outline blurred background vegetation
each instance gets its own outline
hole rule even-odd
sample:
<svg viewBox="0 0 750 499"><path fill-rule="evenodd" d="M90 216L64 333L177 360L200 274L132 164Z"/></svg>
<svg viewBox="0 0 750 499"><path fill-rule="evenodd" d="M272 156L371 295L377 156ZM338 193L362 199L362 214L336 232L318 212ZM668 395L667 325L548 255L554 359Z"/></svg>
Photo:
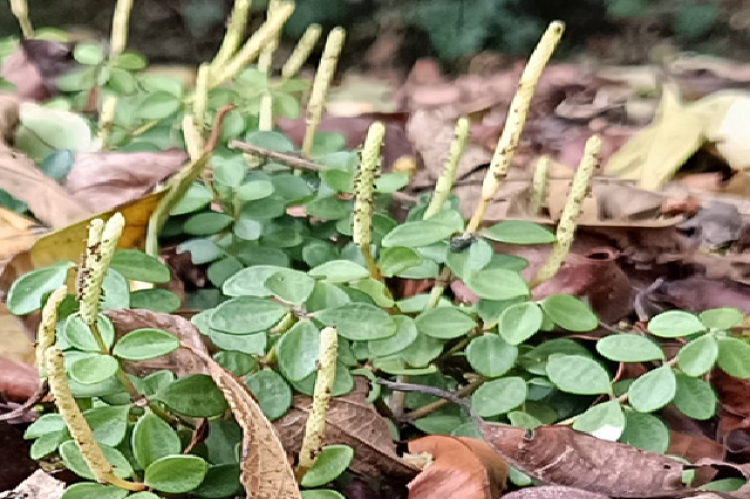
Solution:
<svg viewBox="0 0 750 499"><path fill-rule="evenodd" d="M528 54L545 26L552 19L563 19L569 27L561 52L566 57L588 54L610 62L641 63L648 59L654 47L664 43L681 49L750 60L750 0L297 0L297 9L286 28L286 37L295 40L312 21L328 27L340 25L348 29L350 38L343 63L349 67L368 63L363 55L381 40L381 58L391 55L393 64L408 69L419 56L436 56L453 69L461 69L461 61L485 50L508 57ZM222 39L225 19L231 8L231 0L136 0L131 23L130 46L146 55L154 63L194 63L210 58ZM115 0L28 0L33 25L73 28L84 36L106 38ZM5 1L0 6L0 37L17 33L17 27ZM254 0L253 9L261 14L267 0ZM263 16L257 15L254 21L257 25Z"/></svg>

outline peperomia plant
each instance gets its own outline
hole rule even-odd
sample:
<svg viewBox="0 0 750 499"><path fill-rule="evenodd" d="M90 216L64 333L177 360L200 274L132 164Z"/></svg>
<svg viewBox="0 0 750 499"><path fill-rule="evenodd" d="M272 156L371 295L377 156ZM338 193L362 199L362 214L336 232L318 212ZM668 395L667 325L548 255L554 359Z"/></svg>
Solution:
<svg viewBox="0 0 750 499"><path fill-rule="evenodd" d="M307 497L339 497L335 491L315 488L337 481L356 457L356 449L336 444L321 448L329 400L352 392L356 375L391 377L470 395L473 412L486 419L528 429L544 424L569 423L577 430L665 453L670 433L655 413L671 402L688 417L705 420L715 414L716 398L704 376L716 365L731 376L750 378L750 345L728 332L742 317L733 308L708 311L697 317L684 311L667 312L651 320L648 330L605 336L591 349L582 341L559 335L594 331L600 323L588 304L569 294L532 298L533 287L553 277L568 256L580 210L595 168L600 140L590 138L556 232L522 220L485 224L484 213L506 176L538 78L562 34L562 23L552 23L524 72L472 217L467 221L450 193L469 128L468 119L459 119L446 167L432 195L415 202L402 222L387 215L393 195L409 181L405 173L380 173L384 125L373 123L361 150L347 150L342 136L315 132L344 34L337 30L329 36L308 107L310 121L301 153L286 135L268 128L276 113L268 97L299 86L290 79L309 52L309 39L299 45L277 87L263 83L256 94L259 120L249 119L242 95L256 78L268 82L269 66L245 69L290 14L288 2L271 2L267 23L240 48L235 37L242 24L234 16L224 45L213 63L200 67L195 92L186 96L163 87L137 99L137 121L129 124L131 146L161 136L148 147L162 147L164 137L183 137L192 160L171 184L148 229L190 254L193 264L205 268L211 286L188 293L188 307L202 309L190 320L218 351L212 360L244 381L268 421L284 417L297 393L314 397L295 476ZM100 496L145 498L161 493L207 498L231 497L240 490L242 421L228 418L226 391L204 373L178 377L166 370L138 378L123 371L123 361L140 361L168 354L181 346L174 336L158 329L140 329L118 338L106 309L139 308L173 313L181 304L177 296L155 287L133 291L133 281L160 284L170 280L169 270L156 258L157 241L150 240L146 254L134 249L114 250L125 221L117 213L106 222L91 221L86 253L78 269L78 298L67 295L66 284L73 261L31 271L12 284L6 304L19 316L44 308L38 350L42 375L48 377L57 410L41 416L27 431L36 460L59 454L67 468L89 481L68 488L66 499ZM477 436L477 428L466 415L426 394L390 392L374 382L368 398L397 422L409 422L425 433ZM497 252L492 243L553 245L549 258L529 283L520 275L528 261ZM615 363L654 362L653 369L631 381L613 378ZM407 279L435 280L430 292L402 299L393 283ZM444 291L453 279L460 279L479 299L474 305L454 303ZM547 165L541 161L530 196L536 211L544 196ZM656 338L683 338L690 341L669 361ZM132 114L120 95L107 144L119 145L117 113ZM224 120L206 140L209 117L222 112ZM518 485L528 485L531 479L516 471L510 478ZM206 419L207 436L198 438L197 419ZM244 135L250 149L229 141ZM241 18L245 1L238 0L235 10Z"/></svg>

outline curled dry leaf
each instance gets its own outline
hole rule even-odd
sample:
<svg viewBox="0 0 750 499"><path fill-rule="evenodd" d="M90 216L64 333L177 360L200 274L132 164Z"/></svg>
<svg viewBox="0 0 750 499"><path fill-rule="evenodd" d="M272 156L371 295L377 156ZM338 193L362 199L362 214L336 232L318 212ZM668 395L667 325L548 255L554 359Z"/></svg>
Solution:
<svg viewBox="0 0 750 499"><path fill-rule="evenodd" d="M15 255L30 248L34 243L47 229L41 226L36 222L28 218L11 211L3 207L0 207L0 270Z"/></svg>
<svg viewBox="0 0 750 499"><path fill-rule="evenodd" d="M91 153L77 153L72 168L65 181L65 190L87 209L93 212L107 210L138 198L151 191L158 182L175 173L181 169L188 157L183 150L174 149L161 152L143 152L129 153L113 152Z"/></svg>
<svg viewBox="0 0 750 499"><path fill-rule="evenodd" d="M366 399L368 388L368 382L365 378L357 376L355 390L344 397L332 398L326 417L326 428L323 445L346 444L354 449L355 455L349 469L371 479L386 478L390 481L408 481L419 471L402 460L398 456L386 422ZM273 423L285 448L291 453L297 454L300 450L305 427L311 404L311 398L303 395L295 395L291 409L281 418Z"/></svg>
<svg viewBox="0 0 750 499"><path fill-rule="evenodd" d="M507 466L487 443L471 438L434 435L409 441L409 453L429 453L433 460L423 471L408 484L409 492L409 499L427 499L433 497L450 497L454 499L498 499L505 487L507 476Z"/></svg>
<svg viewBox="0 0 750 499"><path fill-rule="evenodd" d="M209 373L226 398L235 418L243 431L241 466L242 470L240 480L245 488L248 498L257 499L302 499L296 482L292 468L289 464L284 448L272 425L264 415L245 384L210 358L207 354L191 349L194 354L205 362Z"/></svg>
<svg viewBox="0 0 750 499"><path fill-rule="evenodd" d="M532 435L527 435L526 430L503 425L484 423L481 428L485 440L493 446L497 453L515 467L545 484L575 487L592 492L622 498L643 498L670 495L688 490L682 481L682 473L691 467L659 454L645 451L623 444L601 440L587 434L580 433L567 426L542 426L537 428Z"/></svg>
<svg viewBox="0 0 750 499"><path fill-rule="evenodd" d="M203 364L189 351L196 351L206 355L208 354L207 350L196 327L188 320L178 316L141 309L120 309L106 311L105 314L112 320L116 333L117 339L134 330L144 328L155 328L164 330L178 337L183 345L188 345L191 350L179 349L167 355L144 361L132 362L126 362L127 371L143 376L155 371L165 369L174 372L178 377L199 372L207 372Z"/></svg>
<svg viewBox="0 0 750 499"><path fill-rule="evenodd" d="M518 490L504 496L505 499L609 499L608 496L571 487L561 486L539 486Z"/></svg>

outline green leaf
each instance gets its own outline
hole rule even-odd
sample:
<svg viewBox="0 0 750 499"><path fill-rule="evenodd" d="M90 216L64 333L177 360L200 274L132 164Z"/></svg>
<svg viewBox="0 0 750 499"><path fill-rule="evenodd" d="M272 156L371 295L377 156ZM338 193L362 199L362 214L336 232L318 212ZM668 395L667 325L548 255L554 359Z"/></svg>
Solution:
<svg viewBox="0 0 750 499"><path fill-rule="evenodd" d="M210 327L219 331L232 334L249 334L264 331L274 326L288 313L288 309L283 305L272 301L249 297L238 297L225 302L219 305L212 314L209 321Z"/></svg>
<svg viewBox="0 0 750 499"><path fill-rule="evenodd" d="M353 202L339 199L337 195L332 195L317 198L309 202L305 206L306 215L328 220L343 220L348 218L353 209Z"/></svg>
<svg viewBox="0 0 750 499"><path fill-rule="evenodd" d="M35 440L30 449L29 454L31 459L38 460L56 451L61 444L71 438L67 430L61 430L61 431L46 433Z"/></svg>
<svg viewBox="0 0 750 499"><path fill-rule="evenodd" d="M732 492L738 490L748 482L744 479L740 478L727 478L713 481L698 488L700 490L706 491L727 492Z"/></svg>
<svg viewBox="0 0 750 499"><path fill-rule="evenodd" d="M264 286L276 296L285 302L296 305L300 305L306 301L313 291L315 284L315 280L306 274L302 272L289 269L284 269L273 274L264 281Z"/></svg>
<svg viewBox="0 0 750 499"><path fill-rule="evenodd" d="M679 368L687 375L697 377L703 375L713 368L719 354L719 345L715 337L707 334L699 337L691 341L680 349L677 355Z"/></svg>
<svg viewBox="0 0 750 499"><path fill-rule="evenodd" d="M379 280L369 277L350 285L350 289L356 289L368 295L376 305L382 308L392 308L395 304L392 298L390 292L385 283Z"/></svg>
<svg viewBox="0 0 750 499"><path fill-rule="evenodd" d="M411 248L396 246L395 247L383 248L381 251L378 263L384 277L392 277L403 272L408 269L419 266L423 260L422 256L418 252Z"/></svg>
<svg viewBox="0 0 750 499"><path fill-rule="evenodd" d="M132 292L130 296L130 308L135 309L144 309L169 314L179 309L181 305L181 298L173 292L166 289L161 289L155 288L153 289L143 289Z"/></svg>
<svg viewBox="0 0 750 499"><path fill-rule="evenodd" d="M96 483L86 482L81 483L76 483L66 488L60 499L123 499L128 496L129 492L114 485L104 485Z"/></svg>
<svg viewBox="0 0 750 499"><path fill-rule="evenodd" d="M377 193L392 193L401 189L409 184L410 176L406 173L385 173L375 180L375 188Z"/></svg>
<svg viewBox="0 0 750 499"><path fill-rule="evenodd" d="M83 457L78 447L74 441L70 440L61 444L59 448L60 455L66 467L81 477L94 480L95 477ZM103 444L99 444L108 462L112 465L115 475L121 478L127 478L133 475L133 469L121 452L112 447Z"/></svg>
<svg viewBox="0 0 750 499"><path fill-rule="evenodd" d="M524 403L527 395L527 386L525 381L519 377L508 377L487 382L480 386L471 396L471 403L472 407L480 417L489 417L504 414Z"/></svg>
<svg viewBox="0 0 750 499"><path fill-rule="evenodd" d="M413 367L425 367L442 353L445 341L422 334L418 334L414 342L401 352L400 357Z"/></svg>
<svg viewBox="0 0 750 499"><path fill-rule="evenodd" d="M109 70L109 77L106 83L106 88L111 90L118 94L125 96L126 95L131 95L135 93L137 89L137 85L135 77L129 72L119 68L111 67Z"/></svg>
<svg viewBox="0 0 750 499"><path fill-rule="evenodd" d="M302 499L346 499L342 494L333 490L319 489L313 490L301 491L301 495Z"/></svg>
<svg viewBox="0 0 750 499"><path fill-rule="evenodd" d="M273 131L254 131L247 134L245 138L245 141L253 145L276 152L285 153L295 152L296 147L288 137L281 133Z"/></svg>
<svg viewBox="0 0 750 499"><path fill-rule="evenodd" d="M126 434L130 409L130 404L119 406L105 406L92 408L84 412L84 417L93 431L96 442L114 447L122 442Z"/></svg>
<svg viewBox="0 0 750 499"><path fill-rule="evenodd" d="M35 439L47 434L58 432L67 428L66 424L60 415L56 413L50 413L43 415L26 428L23 437L25 439Z"/></svg>
<svg viewBox="0 0 750 499"><path fill-rule="evenodd" d="M383 357L401 352L412 344L417 338L418 332L414 320L407 316L401 315L397 315L392 317L396 325L396 332L393 336L383 339L368 341L369 352L376 357Z"/></svg>
<svg viewBox="0 0 750 499"><path fill-rule="evenodd" d="M241 470L239 464L230 464L210 465L204 479L200 486L192 491L190 495L205 499L219 499L229 497L235 497L239 492L242 487L240 481Z"/></svg>
<svg viewBox="0 0 750 499"><path fill-rule="evenodd" d="M159 491L172 494L181 494L197 488L203 481L208 469L208 464L202 459L193 455L177 455L162 458L154 462L145 469L144 483L150 487Z"/></svg>
<svg viewBox="0 0 750 499"><path fill-rule="evenodd" d="M611 393L611 381L609 375L599 362L590 358L579 355L554 355L549 358L546 368L546 372L549 378L561 391L581 395L590 395Z"/></svg>
<svg viewBox="0 0 750 499"><path fill-rule="evenodd" d="M309 240L304 246L302 250L302 258L309 267L317 267L329 261L336 259L338 255L338 251L336 247L329 242L318 240Z"/></svg>
<svg viewBox="0 0 750 499"><path fill-rule="evenodd" d="M319 350L319 330L311 321L303 321L296 324L280 338L276 345L279 368L285 377L293 381L300 381L315 371Z"/></svg>
<svg viewBox="0 0 750 499"><path fill-rule="evenodd" d="M476 294L481 298L491 300L506 300L521 296L528 296L530 292L527 284L517 272L499 268L486 268L479 271L471 271L465 278L466 285Z"/></svg>
<svg viewBox="0 0 750 499"><path fill-rule="evenodd" d="M648 330L653 334L660 337L671 338L686 336L706 331L706 328L695 314L677 310L672 310L660 314L652 318L648 324Z"/></svg>
<svg viewBox="0 0 750 499"><path fill-rule="evenodd" d="M564 329L575 332L586 332L595 329L599 323L598 319L589 306L584 303L572 295L567 295L557 294L548 296L540 304L543 310L550 319L556 324Z"/></svg>
<svg viewBox="0 0 750 499"><path fill-rule="evenodd" d="M527 245L528 244L543 244L554 243L556 239L555 235L544 227L534 223L523 221L504 221L487 228L482 232L482 236L488 239L509 244Z"/></svg>
<svg viewBox="0 0 750 499"><path fill-rule="evenodd" d="M694 39L708 35L716 23L721 12L718 6L711 3L696 2L682 2L676 6L676 12L674 24L674 28L677 34L681 38Z"/></svg>
<svg viewBox="0 0 750 499"><path fill-rule="evenodd" d="M448 264L455 275L462 279L466 279L472 272L484 269L490 262L494 253L493 249L487 242L480 239L473 242L467 251L454 252L450 252L448 256Z"/></svg>
<svg viewBox="0 0 750 499"><path fill-rule="evenodd" d="M720 369L731 376L743 379L750 378L750 345L744 340L728 337L718 338L719 346L719 350L717 362Z"/></svg>
<svg viewBox="0 0 750 499"><path fill-rule="evenodd" d="M147 62L143 55L132 52L127 52L119 54L112 63L117 67L127 70L133 71L137 71L142 69L146 66Z"/></svg>
<svg viewBox="0 0 750 499"><path fill-rule="evenodd" d="M590 434L600 439L608 441L617 441L621 436L626 424L626 418L618 401L610 401L593 406L581 415L577 416L573 425L573 429Z"/></svg>
<svg viewBox="0 0 750 499"><path fill-rule="evenodd" d="M267 265L255 265L244 269L237 273L226 281L222 288L223 293L229 296L235 296L271 297L273 294L264 286L265 280L277 272L284 270L282 267Z"/></svg>
<svg viewBox="0 0 750 499"><path fill-rule="evenodd" d="M669 445L669 429L660 419L650 414L644 414L633 411L627 411L625 430L620 438L620 442L624 443L643 450L659 453L665 453Z"/></svg>
<svg viewBox="0 0 750 499"><path fill-rule="evenodd" d="M327 282L336 284L359 280L369 277L369 273L367 269L355 263L345 260L333 260L318 266L310 270L308 273L311 277L322 278Z"/></svg>
<svg viewBox="0 0 750 499"><path fill-rule="evenodd" d="M244 266L235 257L227 257L210 264L206 271L206 275L211 283L218 288L221 288L226 281L232 276L244 268ZM237 223L234 228L237 229Z"/></svg>
<svg viewBox="0 0 750 499"><path fill-rule="evenodd" d="M457 309L452 307L441 307L428 310L416 317L415 321L417 328L422 334L439 339L450 339L459 337L464 335L477 326L476 322L464 313Z"/></svg>
<svg viewBox="0 0 750 499"><path fill-rule="evenodd" d="M177 433L169 424L153 413L150 412L139 418L133 429L132 438L132 448L135 459L142 469L147 469L150 464L169 455L180 454L182 447L180 439Z"/></svg>
<svg viewBox="0 0 750 499"><path fill-rule="evenodd" d="M167 118L178 110L182 105L179 97L164 91L157 91L148 95L141 103L136 112L137 117L146 120L159 120Z"/></svg>
<svg viewBox="0 0 750 499"><path fill-rule="evenodd" d="M438 223L426 221L419 221L415 222L407 222L397 226L384 237L381 244L384 248L401 246L413 248L427 246L445 239L454 233L455 229L452 227Z"/></svg>
<svg viewBox="0 0 750 499"><path fill-rule="evenodd" d="M23 275L13 282L8 292L6 304L10 312L15 315L25 315L40 309L43 305L44 296L65 284L69 269L75 265L69 261L61 261L51 266L31 271Z"/></svg>
<svg viewBox="0 0 750 499"><path fill-rule="evenodd" d="M205 185L197 183L193 183L184 195L175 205L170 211L170 215L174 216L192 213L200 210L207 206L213 199L212 193Z"/></svg>
<svg viewBox="0 0 750 499"><path fill-rule="evenodd" d="M100 352L100 348L91 331L85 324L78 313L76 313L67 317L63 331L65 338L69 344L79 350L93 352ZM115 337L114 327L110 319L103 314L99 314L97 318L97 328L107 348L111 347Z"/></svg>
<svg viewBox="0 0 750 499"><path fill-rule="evenodd" d="M269 369L264 369L249 376L246 380L247 385L252 393L257 399L260 407L266 417L272 421L279 418L284 415L292 404L292 390L282 377L274 371Z"/></svg>
<svg viewBox="0 0 750 499"><path fill-rule="evenodd" d="M180 378L158 392L157 398L174 411L180 414L191 417L209 417L221 415L229 407L223 395L210 376L202 374L195 374Z"/></svg>
<svg viewBox="0 0 750 499"><path fill-rule="evenodd" d="M69 375L76 381L83 384L93 384L101 382L115 375L119 368L119 363L112 356L94 353L90 353L85 356L73 362L69 369Z"/></svg>
<svg viewBox="0 0 750 499"><path fill-rule="evenodd" d="M339 307L323 310L315 314L317 319L327 326L335 326L339 335L350 340L373 340L387 338L396 333L396 323L389 314L375 306L363 303L351 303Z"/></svg>
<svg viewBox="0 0 750 499"><path fill-rule="evenodd" d="M274 192L274 187L272 182L265 180L251 180L251 181L244 183L235 190L235 194L240 201L250 201L264 199L270 197Z"/></svg>
<svg viewBox="0 0 750 499"><path fill-rule="evenodd" d="M343 363L337 361L333 387L331 395L334 397L339 397L345 395L354 389L354 379L351 373ZM313 395L315 383L317 378L317 370L301 381L289 381L296 391L309 396Z"/></svg>
<svg viewBox="0 0 750 499"><path fill-rule="evenodd" d="M498 377L503 375L509 371L514 365L518 356L518 348L507 343L500 337L494 334L486 334L482 336L472 339L466 350L466 357L472 368L478 373L488 377Z"/></svg>
<svg viewBox="0 0 750 499"><path fill-rule="evenodd" d="M270 220L284 215L286 210L286 204L275 196L267 198L243 203L240 214L241 217L256 220Z"/></svg>
<svg viewBox="0 0 750 499"><path fill-rule="evenodd" d="M716 308L714 309L707 310L699 314L699 319L706 327L716 329L726 330L739 325L742 321L742 313L735 308Z"/></svg>
<svg viewBox="0 0 750 499"><path fill-rule="evenodd" d="M112 261L111 266L127 279L155 283L165 283L170 281L170 269L156 258L134 249L118 249L115 254Z"/></svg>
<svg viewBox="0 0 750 499"><path fill-rule="evenodd" d="M144 328L132 331L121 338L115 345L113 351L113 355L126 360L143 360L150 359L168 354L176 350L180 347L180 340L175 336L163 330L151 328Z"/></svg>
<svg viewBox="0 0 750 499"><path fill-rule="evenodd" d="M122 309L130 307L130 291L128 281L114 269L109 269L106 274L102 287L102 293L101 310Z"/></svg>
<svg viewBox="0 0 750 499"><path fill-rule="evenodd" d="M304 487L319 487L331 482L340 476L350 465L354 457L354 451L349 445L329 445L324 447L312 466L303 476L300 485Z"/></svg>
<svg viewBox="0 0 750 499"><path fill-rule="evenodd" d="M677 387L675 396L673 402L679 411L690 418L697 420L708 420L716 414L717 398L711 385L704 380L677 373L676 376Z"/></svg>
<svg viewBox="0 0 750 499"><path fill-rule="evenodd" d="M499 318L498 330L503 339L511 345L519 345L537 333L542 325L543 317L542 311L536 303L530 302L524 302L512 305L504 310Z"/></svg>
<svg viewBox="0 0 750 499"><path fill-rule="evenodd" d="M39 167L47 177L60 181L66 178L72 168L75 159L75 155L73 151L68 149L58 149L47 156Z"/></svg>
<svg viewBox="0 0 750 499"><path fill-rule="evenodd" d="M635 380L630 386L628 391L629 401L632 407L639 412L646 413L655 411L663 407L672 401L676 392L676 380L675 375L670 366L663 366L649 372Z"/></svg>
<svg viewBox="0 0 750 499"><path fill-rule="evenodd" d="M217 363L237 376L244 376L254 369L258 366L258 361L251 355L238 351L231 351L223 350L216 353L213 357Z"/></svg>
<svg viewBox="0 0 750 499"><path fill-rule="evenodd" d="M616 334L605 337L599 340L596 345L596 349L601 355L611 360L622 362L643 362L653 360L662 360L664 355L660 347L650 340L642 336L631 334Z"/></svg>
<svg viewBox="0 0 750 499"><path fill-rule="evenodd" d="M73 51L73 55L76 61L82 64L94 66L100 64L104 61L104 52L103 48L100 44L86 43L77 43Z"/></svg>
<svg viewBox="0 0 750 499"><path fill-rule="evenodd" d="M183 226L183 231L188 234L195 235L211 235L216 234L227 228L233 222L233 218L229 215L223 213L211 212L206 212L193 215L187 220Z"/></svg>

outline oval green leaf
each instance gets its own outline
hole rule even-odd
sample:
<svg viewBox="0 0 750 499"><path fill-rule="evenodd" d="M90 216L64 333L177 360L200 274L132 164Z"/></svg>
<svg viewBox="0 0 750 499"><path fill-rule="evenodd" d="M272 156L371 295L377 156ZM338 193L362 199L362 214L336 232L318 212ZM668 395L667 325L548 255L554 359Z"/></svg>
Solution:
<svg viewBox="0 0 750 499"><path fill-rule="evenodd" d="M622 434L626 424L626 419L619 401L610 401L595 405L582 414L576 417L573 426L575 430L588 433L600 439L613 442L618 440Z"/></svg>
<svg viewBox="0 0 750 499"><path fill-rule="evenodd" d="M609 375L599 362L590 358L578 355L554 355L549 358L546 367L546 371L549 378L561 391L574 394L587 395L611 393L611 381Z"/></svg>
<svg viewBox="0 0 750 499"><path fill-rule="evenodd" d="M676 310L672 310L660 314L652 318L648 324L648 330L654 335L667 338L672 338L691 335L707 330L698 317L693 314L687 312Z"/></svg>
<svg viewBox="0 0 750 499"><path fill-rule="evenodd" d="M611 360L619 362L643 362L653 360L660 360L665 357L660 347L645 337L632 334L615 334L603 338L598 341L596 345L597 351L603 356Z"/></svg>
<svg viewBox="0 0 750 499"><path fill-rule="evenodd" d="M170 281L170 271L168 267L157 259L138 250L132 249L119 249L115 254L112 260L111 267L121 273L126 279L155 283L165 283Z"/></svg>
<svg viewBox="0 0 750 499"><path fill-rule="evenodd" d="M519 377L510 377L490 381L480 386L471 396L471 403L472 407L480 417L489 417L504 414L524 403L527 395L527 386L525 381Z"/></svg>
<svg viewBox="0 0 750 499"><path fill-rule="evenodd" d="M677 373L676 377L677 385L677 389L673 402L679 411L690 418L697 420L705 420L709 419L715 415L717 406L717 397L711 385L704 380Z"/></svg>
<svg viewBox="0 0 750 499"><path fill-rule="evenodd" d="M44 296L65 284L69 269L75 265L69 261L63 261L49 267L30 271L14 281L8 292L6 304L10 312L15 315L25 315L40 309L43 305Z"/></svg>
<svg viewBox="0 0 750 499"><path fill-rule="evenodd" d="M151 328L145 328L133 331L122 337L115 345L113 351L113 355L126 360L145 360L165 355L180 348L180 340L173 335L163 330Z"/></svg>
<svg viewBox="0 0 750 499"><path fill-rule="evenodd" d="M697 377L703 375L713 368L719 354L719 344L714 336L708 334L699 337L691 341L680 349L678 353L678 364L683 373L689 376Z"/></svg>
<svg viewBox="0 0 750 499"><path fill-rule="evenodd" d="M179 494L188 492L198 487L203 481L208 469L208 465L202 458L192 455L177 455L162 458L154 462L145 470L144 483L152 488L165 493Z"/></svg>
<svg viewBox="0 0 750 499"><path fill-rule="evenodd" d="M249 334L264 331L274 326L288 313L288 309L283 305L272 301L249 297L238 297L223 303L217 307L211 315L209 322L210 327L219 331L232 334Z"/></svg>
<svg viewBox="0 0 750 499"><path fill-rule="evenodd" d="M440 307L425 311L416 317L415 321L418 331L428 336L439 339L450 339L459 337L464 335L477 326L476 322L467 315L456 308L450 307Z"/></svg>
<svg viewBox="0 0 750 499"><path fill-rule="evenodd" d="M337 478L348 468L354 457L354 451L349 445L330 445L323 448L312 466L304 475L300 483L304 487L319 487L329 483Z"/></svg>
<svg viewBox="0 0 750 499"><path fill-rule="evenodd" d="M730 375L742 379L750 378L750 346L747 341L736 338L725 337L718 339L719 345L719 350L717 363L721 370Z"/></svg>
<svg viewBox="0 0 750 499"><path fill-rule="evenodd" d="M69 374L71 378L80 383L85 384L93 384L101 382L115 375L119 368L119 364L116 359L109 355L90 353L72 363L69 369Z"/></svg>
<svg viewBox="0 0 750 499"><path fill-rule="evenodd" d="M494 334L486 334L482 336L472 339L466 350L467 359L474 370L478 373L488 377L498 377L503 375L509 371L514 365L518 356L518 347L509 344L502 338Z"/></svg>
<svg viewBox="0 0 750 499"><path fill-rule="evenodd" d="M418 332L414 320L407 316L401 315L397 315L392 317L396 325L396 332L393 336L383 339L369 341L368 346L370 354L376 357L383 357L397 353L402 351L409 347L417 338Z"/></svg>
<svg viewBox="0 0 750 499"><path fill-rule="evenodd" d="M303 321L296 324L280 338L276 345L277 355L279 367L286 378L295 381L299 381L311 374L315 371L319 353L319 330L311 321Z"/></svg>
<svg viewBox="0 0 750 499"><path fill-rule="evenodd" d="M176 431L166 422L159 417L152 413L147 413L138 420L133 429L131 444L133 454L138 464L145 470L150 464L166 456L180 454L182 447L180 439Z"/></svg>
<svg viewBox="0 0 750 499"><path fill-rule="evenodd" d="M545 228L535 223L524 221L504 221L487 228L482 232L482 236L488 239L509 244L525 245L528 244L546 244L555 242L556 238L554 234Z"/></svg>
<svg viewBox="0 0 750 499"><path fill-rule="evenodd" d="M171 383L157 393L157 398L179 414L191 417L209 417L221 415L229 407L221 391L216 385L210 376L202 374L194 374L179 379Z"/></svg>
<svg viewBox="0 0 750 499"><path fill-rule="evenodd" d="M470 271L466 277L465 284L482 299L501 301L523 296L528 296L530 292L527 284L517 272L501 268L487 268L477 271Z"/></svg>
<svg viewBox="0 0 750 499"><path fill-rule="evenodd" d="M292 401L292 390L282 377L274 371L269 369L265 369L249 376L246 380L247 385L256 398L261 409L267 418L272 421L279 418L284 415L291 405Z"/></svg>
<svg viewBox="0 0 750 499"><path fill-rule="evenodd" d="M455 228L438 223L426 221L417 221L413 222L407 222L397 226L384 237L381 243L383 247L395 247L399 246L412 248L417 247L427 246L445 239L455 232Z"/></svg>
<svg viewBox="0 0 750 499"><path fill-rule="evenodd" d="M543 315L542 311L536 303L530 302L525 302L512 305L504 310L501 314L499 318L498 330L503 339L510 345L519 345L531 337L539 331L542 325L543 319Z"/></svg>
<svg viewBox="0 0 750 499"><path fill-rule="evenodd" d="M635 380L630 386L628 392L629 402L633 408L642 413L649 413L657 410L665 406L673 400L676 392L676 378L671 366L663 366L649 372Z"/></svg>
<svg viewBox="0 0 750 499"><path fill-rule="evenodd" d="M595 329L600 322L590 307L577 298L571 295L557 294L549 296L542 301L540 305L548 317L556 324L566 330L576 332L586 332Z"/></svg>
<svg viewBox="0 0 750 499"><path fill-rule="evenodd" d="M367 303L351 303L339 307L323 310L315 314L317 319L327 326L335 326L339 335L350 340L363 340L363 341L387 338L396 333L396 324L390 315L381 309Z"/></svg>
<svg viewBox="0 0 750 499"><path fill-rule="evenodd" d="M311 277L321 278L328 282L333 284L351 282L369 277L369 273L367 269L353 262L346 260L333 260L322 264L310 270L308 273Z"/></svg>
<svg viewBox="0 0 750 499"><path fill-rule="evenodd" d="M738 309L726 307L728 308L718 308L707 310L699 314L699 318L706 327L716 329L726 330L739 325L742 321L742 314Z"/></svg>
<svg viewBox="0 0 750 499"><path fill-rule="evenodd" d="M626 412L626 423L625 430L620 438L620 442L628 444L640 449L663 454L667 451L669 444L669 428L657 417L650 414L644 414L630 410Z"/></svg>

